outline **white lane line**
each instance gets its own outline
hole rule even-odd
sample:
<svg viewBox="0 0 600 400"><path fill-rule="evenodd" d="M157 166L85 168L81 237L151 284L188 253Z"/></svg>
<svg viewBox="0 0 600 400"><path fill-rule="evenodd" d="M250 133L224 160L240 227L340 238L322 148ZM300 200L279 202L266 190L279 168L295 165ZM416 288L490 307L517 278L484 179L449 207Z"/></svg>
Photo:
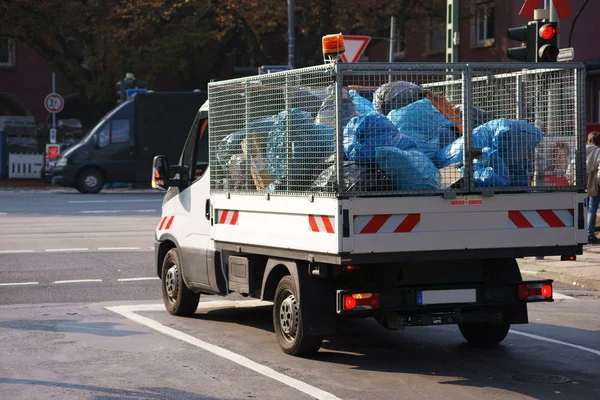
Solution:
<svg viewBox="0 0 600 400"><path fill-rule="evenodd" d="M45 249L45 252L70 252L85 251L89 251L89 249L87 248L66 248L60 249Z"/></svg>
<svg viewBox="0 0 600 400"><path fill-rule="evenodd" d="M566 295L559 293L554 292L553 294L553 298L556 300L576 300L576 298L571 296Z"/></svg>
<svg viewBox="0 0 600 400"><path fill-rule="evenodd" d="M160 279L157 277L140 277L138 278L124 278L118 279L116 280L122 282L137 281L156 280Z"/></svg>
<svg viewBox="0 0 600 400"><path fill-rule="evenodd" d="M6 215L8 214L4 212L0 212L0 215Z"/></svg>
<svg viewBox="0 0 600 400"><path fill-rule="evenodd" d="M36 282L16 282L12 283L0 283L0 286L20 286L33 285L37 285L40 283Z"/></svg>
<svg viewBox="0 0 600 400"><path fill-rule="evenodd" d="M270 368L255 362L243 356L226 349L216 346L174 329L159 323L151 319L134 313L134 311L141 311L144 307L134 305L132 306L125 306L107 307L107 309L123 316L133 321L146 326L159 332L172 337L183 341L219 356L291 387L317 399L337 400L339 398L332 394L311 385L278 372ZM239 302L240 303L257 303L253 301ZM206 302L203 304L208 304L213 302ZM230 304L234 302L227 302Z"/></svg>
<svg viewBox="0 0 600 400"><path fill-rule="evenodd" d="M32 253L35 251L33 250L2 250L1 252L0 250L0 254L15 254L28 253Z"/></svg>
<svg viewBox="0 0 600 400"><path fill-rule="evenodd" d="M155 209L142 209L140 210L90 210L80 211L80 213L85 214L103 214L122 213L146 213L157 212L157 210Z"/></svg>
<svg viewBox="0 0 600 400"><path fill-rule="evenodd" d="M586 347L566 342L561 341L540 336L523 332L517 331L511 329L510 332L519 335L527 337L538 340L562 345L574 348L594 354L600 356L600 351Z"/></svg>
<svg viewBox="0 0 600 400"><path fill-rule="evenodd" d="M109 251L128 250L141 250L141 248L139 247L101 247L103 248L98 248L98 250L103 251Z"/></svg>
<svg viewBox="0 0 600 400"><path fill-rule="evenodd" d="M160 199L141 199L139 200L84 200L68 201L68 203L76 204L81 203L79 204L88 203L130 203L151 202L161 202L164 200Z"/></svg>
<svg viewBox="0 0 600 400"><path fill-rule="evenodd" d="M102 279L83 279L79 280L63 280L55 281L52 283L56 284L73 283L79 283L98 282L102 282Z"/></svg>

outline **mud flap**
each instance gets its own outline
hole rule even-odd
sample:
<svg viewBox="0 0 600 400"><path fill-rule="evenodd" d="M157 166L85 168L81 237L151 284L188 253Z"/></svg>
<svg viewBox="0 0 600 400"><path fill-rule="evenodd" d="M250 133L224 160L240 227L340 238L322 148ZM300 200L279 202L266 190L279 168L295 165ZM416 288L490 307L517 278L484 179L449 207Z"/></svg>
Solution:
<svg viewBox="0 0 600 400"><path fill-rule="evenodd" d="M336 312L335 308L336 300L336 296L335 287L331 279L310 276L306 267L299 264L297 288L300 293L300 306L305 335L330 335L335 333L336 325Z"/></svg>

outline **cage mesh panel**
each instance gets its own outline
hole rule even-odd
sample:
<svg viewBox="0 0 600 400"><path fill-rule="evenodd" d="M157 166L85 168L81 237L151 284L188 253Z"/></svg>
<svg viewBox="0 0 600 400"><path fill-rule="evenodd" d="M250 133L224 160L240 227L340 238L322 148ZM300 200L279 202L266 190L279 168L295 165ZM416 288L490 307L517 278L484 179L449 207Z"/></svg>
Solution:
<svg viewBox="0 0 600 400"><path fill-rule="evenodd" d="M545 66L538 64L391 64L358 63L321 66L220 82L209 84L211 164L211 188L213 192L330 196L426 195L446 192L471 193L489 189L498 192L546 190L574 190L575 184L566 174L577 150L576 117L578 66ZM484 141L497 158L486 158L479 145L484 123L501 119L530 124L525 132L510 133L492 141L493 133ZM355 94L376 105L383 114L360 126L358 118L350 119L362 111L355 100L356 107L348 106ZM491 170L509 183L482 184L474 178ZM476 163L465 169L461 141L471 143L473 151L466 151L466 159ZM400 94L384 90L390 83L405 88ZM336 146L344 142L344 151L340 163L336 158ZM445 154L452 154L449 165L441 166ZM541 142L535 143L536 128L543 132ZM338 110L335 99L336 90L340 98ZM352 126L358 127L353 136L349 134ZM337 164L343 179L337 180ZM453 145L451 153L445 145ZM336 127L340 134L335 141Z"/></svg>

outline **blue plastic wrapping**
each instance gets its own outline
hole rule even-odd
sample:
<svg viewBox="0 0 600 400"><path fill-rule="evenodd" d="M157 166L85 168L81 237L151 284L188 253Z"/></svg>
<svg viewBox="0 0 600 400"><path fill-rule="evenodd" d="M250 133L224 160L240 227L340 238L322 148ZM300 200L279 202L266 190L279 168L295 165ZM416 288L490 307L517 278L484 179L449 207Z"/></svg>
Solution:
<svg viewBox="0 0 600 400"><path fill-rule="evenodd" d="M344 161L343 168L344 192L348 193L359 192L370 192L386 190L391 190L392 184L389 178L374 164L360 164L354 161ZM337 166L333 165L323 171L310 187L310 192L335 192L337 189Z"/></svg>
<svg viewBox="0 0 600 400"><path fill-rule="evenodd" d="M377 163L382 171L389 176L392 181L395 190L436 190L440 188L441 180L441 175L439 171L430 159L417 149L402 150L396 147L378 147L376 150L376 157Z"/></svg>
<svg viewBox="0 0 600 400"><path fill-rule="evenodd" d="M392 110L387 116L397 128L399 132L413 139L416 143L420 151L433 160L440 147L440 137L444 137L445 142L451 138L455 137L455 125L433 105L429 99L422 99L406 106L400 109Z"/></svg>
<svg viewBox="0 0 600 400"><path fill-rule="evenodd" d="M324 168L326 160L334 153L335 134L333 126L323 125L315 125L310 113L293 108L289 113L285 111L279 113L274 128L269 132L267 140L267 168L269 173L274 179L287 183L295 188L302 183L309 184L309 175L316 171L315 165L323 164ZM287 131L288 117L290 126L289 145Z"/></svg>
<svg viewBox="0 0 600 400"><path fill-rule="evenodd" d="M356 111L361 115L365 115L371 112L376 111L372 103L372 102L361 96L356 90L353 89L348 92L351 99L354 105Z"/></svg>
<svg viewBox="0 0 600 400"><path fill-rule="evenodd" d="M374 110L386 115L392 110L401 108L418 100L422 99L424 95L422 87L414 83L403 81L397 81L384 84L375 91L373 99Z"/></svg>
<svg viewBox="0 0 600 400"><path fill-rule="evenodd" d="M328 125L335 126L336 120L335 93L331 93L322 103L317 115L315 122L318 125ZM359 115L355 108L354 104L347 91L343 91L342 100L342 128L354 117Z"/></svg>
<svg viewBox="0 0 600 400"><path fill-rule="evenodd" d="M227 166L232 156L242 153L241 143L246 137L246 130L239 130L227 136L217 143L215 151L217 161L223 167ZM266 117L249 122L249 130L252 132L257 132L266 138L268 134L274 127L276 122L276 118L270 117Z"/></svg>
<svg viewBox="0 0 600 400"><path fill-rule="evenodd" d="M509 177L509 187L525 187L529 186L530 180L530 176L532 173L532 169L531 162L526 159L516 163L508 165Z"/></svg>
<svg viewBox="0 0 600 400"><path fill-rule="evenodd" d="M397 129L389 119L377 112L372 112L363 116L353 118L345 127L344 132L343 144L345 153L348 160L364 163L376 163L375 151L377 147L395 147L404 150L417 147L416 142L410 138L399 133Z"/></svg>
<svg viewBox="0 0 600 400"><path fill-rule="evenodd" d="M506 187L509 183L509 172L503 160L499 155L498 151L488 147L487 147L482 150L482 157L475 159L473 163L474 169L474 179L476 187Z"/></svg>
<svg viewBox="0 0 600 400"><path fill-rule="evenodd" d="M503 158L511 163L527 159L532 153L536 147L543 140L543 132L537 127L521 120L496 119L481 126L486 126L494 132L493 144Z"/></svg>

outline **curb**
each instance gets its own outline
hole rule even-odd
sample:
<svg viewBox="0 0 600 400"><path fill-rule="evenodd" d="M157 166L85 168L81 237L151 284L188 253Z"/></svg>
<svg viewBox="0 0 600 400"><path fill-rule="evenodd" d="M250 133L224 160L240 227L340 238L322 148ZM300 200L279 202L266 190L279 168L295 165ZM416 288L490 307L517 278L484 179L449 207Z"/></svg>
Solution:
<svg viewBox="0 0 600 400"><path fill-rule="evenodd" d="M551 279L555 281L571 285L575 285L583 288L592 289L600 291L600 280L591 279L587 279L571 275L560 273L548 271L543 272L539 272L528 270L521 270L522 274L532 275L542 279Z"/></svg>

